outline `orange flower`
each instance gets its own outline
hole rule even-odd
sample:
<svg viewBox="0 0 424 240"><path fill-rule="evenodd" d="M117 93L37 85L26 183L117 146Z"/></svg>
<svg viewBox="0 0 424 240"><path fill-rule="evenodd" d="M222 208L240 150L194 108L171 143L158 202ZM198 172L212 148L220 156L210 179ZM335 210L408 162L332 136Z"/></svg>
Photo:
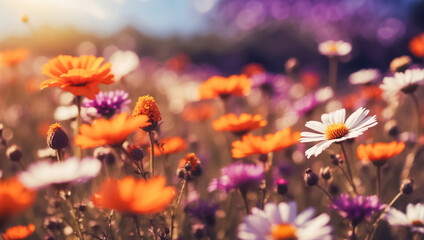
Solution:
<svg viewBox="0 0 424 240"><path fill-rule="evenodd" d="M386 143L378 142L379 143L365 145L361 144L357 147L357 156L359 160L366 161L371 161L374 165L379 166L383 165L388 159L393 157L397 155L404 150L405 144L402 142L399 143L394 141L390 143Z"/></svg>
<svg viewBox="0 0 424 240"><path fill-rule="evenodd" d="M5 180L0 180L0 223L1 220L18 214L22 212L31 206L35 200L36 196L36 191L30 190L25 187L19 182L17 178L12 178Z"/></svg>
<svg viewBox="0 0 424 240"><path fill-rule="evenodd" d="M291 132L291 128L286 128L286 129L279 131L274 134L268 134L263 137L258 136L254 136L250 134L243 136L242 141L236 141L232 143L232 158L241 158L252 155L257 154L265 154L282 150L298 142L300 136L300 132Z"/></svg>
<svg viewBox="0 0 424 240"><path fill-rule="evenodd" d="M183 139L179 137L169 137L158 141L158 142L154 147L154 155L157 156L167 155L184 151L187 147L186 141Z"/></svg>
<svg viewBox="0 0 424 240"><path fill-rule="evenodd" d="M67 55L59 55L59 56L51 60L43 66L42 73L52 78L41 83L40 88L43 89L49 87L61 87L64 91L68 91L77 96L85 96L90 99L94 99L96 94L100 91L98 87L99 83L110 84L114 82L114 77L111 71L111 63L106 63L101 66L101 65L105 58L85 55L80 57L74 57Z"/></svg>
<svg viewBox="0 0 424 240"><path fill-rule="evenodd" d="M196 103L198 104L193 104L185 107L181 114L181 116L185 121L192 122L202 122L206 121L210 118L215 114L217 109L214 105L206 103Z"/></svg>
<svg viewBox="0 0 424 240"><path fill-rule="evenodd" d="M139 97L138 102L137 102L132 114L133 117L138 117L136 116L144 115L148 117L149 121L151 124L149 127L142 129L146 131L151 131L158 127L158 124L160 120L162 120L161 114L155 101L154 98L149 95L144 95L146 96Z"/></svg>
<svg viewBox="0 0 424 240"><path fill-rule="evenodd" d="M24 48L17 48L19 49L7 50L0 52L0 61L1 65L3 65L11 67L15 66L21 62L27 59L29 54L29 50Z"/></svg>
<svg viewBox="0 0 424 240"><path fill-rule="evenodd" d="M190 57L184 54L179 54L167 60L165 64L167 68L168 68L177 72L181 72L182 71L190 64Z"/></svg>
<svg viewBox="0 0 424 240"><path fill-rule="evenodd" d="M95 206L101 208L114 209L123 212L138 214L152 214L163 211L169 204L175 196L175 187L165 187L166 179L161 176L157 176L146 181L146 180L139 178L138 179L131 176L128 176L120 180L107 178L103 183L100 192L94 194L91 198L91 200Z"/></svg>
<svg viewBox="0 0 424 240"><path fill-rule="evenodd" d="M264 73L265 71L264 67L261 64L257 63L250 63L243 68L242 72L248 76L249 77L253 76L254 75Z"/></svg>
<svg viewBox="0 0 424 240"><path fill-rule="evenodd" d="M267 122L266 120L262 120L262 117L259 115L254 115L243 113L238 117L231 113L230 113L223 116L216 120L212 124L213 128L217 131L229 131L234 133L238 135L243 135L248 132L254 129L266 126Z"/></svg>
<svg viewBox="0 0 424 240"><path fill-rule="evenodd" d="M417 57L424 57L424 33L422 33L411 39L411 40L409 43L409 51Z"/></svg>
<svg viewBox="0 0 424 240"><path fill-rule="evenodd" d="M361 87L360 93L362 97L363 98L368 100L375 99L373 100L377 100L381 99L383 90L378 86L365 86Z"/></svg>
<svg viewBox="0 0 424 240"><path fill-rule="evenodd" d="M19 240L24 239L31 235L34 231L35 230L35 226L32 224L27 225L29 226L24 226L20 225L8 228L6 231L6 233L2 234L4 240Z"/></svg>
<svg viewBox="0 0 424 240"><path fill-rule="evenodd" d="M231 95L242 96L247 95L250 91L252 83L250 79L245 76L247 75L233 75L227 78L219 76L214 76L210 78L202 84L199 88L200 99L209 99L218 97L225 98Z"/></svg>
<svg viewBox="0 0 424 240"><path fill-rule="evenodd" d="M147 116L130 117L127 113L121 113L109 120L105 119L98 119L93 121L91 125L84 124L80 126L80 133L75 139L75 143L83 149L110 144L119 144L123 142L129 135L138 129L150 125Z"/></svg>
<svg viewBox="0 0 424 240"><path fill-rule="evenodd" d="M200 163L200 161L194 153L189 153L182 159L181 159L178 165L178 168L184 168L184 167L186 163L190 163L191 167L191 169L193 172Z"/></svg>

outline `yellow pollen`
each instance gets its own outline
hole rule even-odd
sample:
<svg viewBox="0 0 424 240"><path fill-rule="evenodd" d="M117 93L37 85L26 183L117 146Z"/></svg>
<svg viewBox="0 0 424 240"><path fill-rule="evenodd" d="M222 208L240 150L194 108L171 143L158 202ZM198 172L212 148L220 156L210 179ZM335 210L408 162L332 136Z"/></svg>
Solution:
<svg viewBox="0 0 424 240"><path fill-rule="evenodd" d="M340 138L344 136L348 133L349 130L348 129L344 123L337 122L327 126L327 127L325 130L325 135L327 140L330 140Z"/></svg>
<svg viewBox="0 0 424 240"><path fill-rule="evenodd" d="M271 235L273 240L295 240L297 239L296 234L297 229L294 225L283 223L281 224L275 224L271 226Z"/></svg>
<svg viewBox="0 0 424 240"><path fill-rule="evenodd" d="M329 48L330 52L337 52L338 50L337 44L331 44Z"/></svg>
<svg viewBox="0 0 424 240"><path fill-rule="evenodd" d="M424 227L424 223L422 221L418 220L415 220L411 222L412 226L417 227Z"/></svg>

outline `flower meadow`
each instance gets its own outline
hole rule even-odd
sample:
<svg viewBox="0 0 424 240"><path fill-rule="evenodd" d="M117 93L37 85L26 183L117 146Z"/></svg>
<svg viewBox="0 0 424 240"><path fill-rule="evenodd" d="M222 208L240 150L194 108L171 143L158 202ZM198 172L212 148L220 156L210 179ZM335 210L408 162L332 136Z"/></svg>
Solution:
<svg viewBox="0 0 424 240"><path fill-rule="evenodd" d="M350 239L424 239L424 137L422 133L424 96L424 32L410 36L404 54L390 60L383 70L371 64L365 68L348 71L340 65L350 65L349 61L356 53L355 42L336 37L317 42L312 49L326 61L311 69L294 56L281 52L281 71L268 71L264 63L250 62L240 68L230 71L199 63L183 52L161 61L135 50L115 47L111 50L95 53L76 51L47 51L24 46L0 48L0 240L31 239L87 239L122 240L137 239L174 240L178 239L303 240ZM221 5L223 17L231 18L225 9L244 1L230 1ZM21 24L30 23L26 15Z"/></svg>

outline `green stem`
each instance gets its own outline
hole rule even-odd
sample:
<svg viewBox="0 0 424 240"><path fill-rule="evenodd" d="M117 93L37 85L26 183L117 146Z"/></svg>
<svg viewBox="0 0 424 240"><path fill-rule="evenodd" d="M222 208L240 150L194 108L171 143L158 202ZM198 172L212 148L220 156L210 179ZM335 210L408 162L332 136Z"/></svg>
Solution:
<svg viewBox="0 0 424 240"><path fill-rule="evenodd" d="M74 136L75 138L78 134L79 136L79 128L81 124L81 107L82 97L80 96L76 96L75 98L75 102L77 106L78 112L76 121L76 125L74 129ZM77 145L75 145L75 154L80 160L82 156L81 148Z"/></svg>
<svg viewBox="0 0 424 240"><path fill-rule="evenodd" d="M154 175L154 133L151 131L149 131L148 134L149 134L150 142L150 150L151 148L150 155L150 173L151 175L149 176L153 177Z"/></svg>
<svg viewBox="0 0 424 240"><path fill-rule="evenodd" d="M352 174L352 173L349 161L348 162L348 157L345 150L345 149L342 141L340 144L343 154L345 158L347 168L350 180L351 180L350 182L355 193L356 195L357 193L357 192L356 188Z"/></svg>
<svg viewBox="0 0 424 240"><path fill-rule="evenodd" d="M185 178L182 182L182 186L176 203L171 214L171 230L170 232L171 240L173 239L174 224L175 216L176 218L176 213L178 210L180 203L182 199L183 194L187 181Z"/></svg>
<svg viewBox="0 0 424 240"><path fill-rule="evenodd" d="M74 221L75 226L76 224L76 229L78 236L81 239L79 240L84 240L77 218L72 204L69 198L66 198L66 202L70 210L71 215Z"/></svg>

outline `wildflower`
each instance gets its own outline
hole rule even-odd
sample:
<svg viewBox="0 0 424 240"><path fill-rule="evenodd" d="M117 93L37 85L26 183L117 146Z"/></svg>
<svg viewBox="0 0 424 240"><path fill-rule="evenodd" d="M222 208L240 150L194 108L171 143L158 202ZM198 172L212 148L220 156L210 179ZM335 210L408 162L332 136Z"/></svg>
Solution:
<svg viewBox="0 0 424 240"><path fill-rule="evenodd" d="M236 141L232 143L232 156L235 158L244 158L244 157L256 154L267 154L273 152L280 151L294 144L299 140L300 134L299 132L292 132L290 128L286 128L286 129L279 131L274 134L266 134L263 138L258 136L254 136L250 134L243 136L242 141Z"/></svg>
<svg viewBox="0 0 424 240"><path fill-rule="evenodd" d="M96 110L97 116L102 117L109 118L125 109L131 101L129 97L128 93L123 90L114 90L116 91L105 92L101 92L96 95L95 99L91 100L85 98L81 105L86 108L93 108Z"/></svg>
<svg viewBox="0 0 424 240"><path fill-rule="evenodd" d="M405 93L411 93L415 91L419 85L424 84L424 69L410 69L403 72L396 72L393 77L385 77L382 84L380 86L383 90L383 96L385 99L389 99L392 97L397 95L397 93L401 91Z"/></svg>
<svg viewBox="0 0 424 240"><path fill-rule="evenodd" d="M373 100L371 99L377 100L381 99L383 91L379 86L362 86L360 90L360 94L362 98L368 100Z"/></svg>
<svg viewBox="0 0 424 240"><path fill-rule="evenodd" d="M54 149L58 150L56 149L66 148L68 145L68 138L66 132L64 131L59 123L55 123L55 124L50 125L49 129L47 133L47 143L50 148Z"/></svg>
<svg viewBox="0 0 424 240"><path fill-rule="evenodd" d="M314 186L318 184L319 179L317 175L313 172L311 168L309 168L305 170L304 177L304 182L309 186Z"/></svg>
<svg viewBox="0 0 424 240"><path fill-rule="evenodd" d="M332 227L328 225L330 218L328 214L324 213L315 218L313 218L315 211L313 208L309 208L297 215L297 206L296 202L292 201L287 203L283 202L277 205L276 203L267 203L263 210L256 208L252 208L252 214L245 217L243 223L240 224L238 228L238 238L243 240L260 239L267 239L290 240L294 239L303 240L324 240L332 239L331 233L332 231Z"/></svg>
<svg viewBox="0 0 424 240"><path fill-rule="evenodd" d="M401 190L403 194L407 195L412 193L414 188L414 180L412 178L408 178L403 180L400 188L400 192Z"/></svg>
<svg viewBox="0 0 424 240"><path fill-rule="evenodd" d="M102 164L98 159L91 157L86 157L81 160L75 157L71 157L59 163L60 162L54 162L42 161L31 164L26 171L22 172L18 175L19 180L28 188L33 189L42 189L50 186L63 187L75 183L83 183L97 176L100 171Z"/></svg>
<svg viewBox="0 0 424 240"><path fill-rule="evenodd" d="M193 104L185 107L181 114L181 116L185 121L192 122L202 122L206 121L211 118L215 114L217 110L215 106L211 104L207 103L196 103L198 104Z"/></svg>
<svg viewBox="0 0 424 240"><path fill-rule="evenodd" d="M405 144L402 142L399 143L395 141L389 143L384 143L380 142L373 144L364 145L362 144L357 147L357 156L359 160L366 161L371 161L374 165L379 166L385 164L387 160L397 155L404 150Z"/></svg>
<svg viewBox="0 0 424 240"><path fill-rule="evenodd" d="M185 54L177 54L177 55L167 60L165 64L167 68L177 72L182 72L190 63L190 57Z"/></svg>
<svg viewBox="0 0 424 240"><path fill-rule="evenodd" d="M409 43L409 48L410 52L416 56L421 58L424 57L424 33L422 33L411 39L411 40Z"/></svg>
<svg viewBox="0 0 424 240"><path fill-rule="evenodd" d="M221 169L221 177L213 180L209 184L208 191L211 192L217 189L223 190L227 192L238 188L243 191L247 191L258 187L264 177L264 169L263 165L248 164L240 163L234 163L230 165Z"/></svg>
<svg viewBox="0 0 424 240"><path fill-rule="evenodd" d="M306 96L299 99L291 104L291 110L296 113L299 117L303 116L308 113L315 108L320 104L330 99L334 96L334 93L331 87L327 87L320 89L313 93L309 94Z"/></svg>
<svg viewBox="0 0 424 240"><path fill-rule="evenodd" d="M12 145L6 149L6 155L9 159L10 160L14 162L19 162L21 160L22 156L22 150L16 145Z"/></svg>
<svg viewBox="0 0 424 240"><path fill-rule="evenodd" d="M99 83L110 84L114 82L114 76L110 73L111 69L111 64L107 63L101 66L104 59L99 57L85 55L80 57L74 57L67 55L59 55L59 56L51 60L43 66L42 72L51 78L41 83L40 88L43 89L49 87L61 87L64 91L68 91L77 96L85 96L90 99L94 99L96 94L100 91L98 87Z"/></svg>
<svg viewBox="0 0 424 240"><path fill-rule="evenodd" d="M245 75L233 75L227 78L219 76L214 76L210 78L202 84L199 88L200 99L209 99L219 97L223 98L227 98L231 95L239 96L243 96L247 95L250 91L252 84L251 80Z"/></svg>
<svg viewBox="0 0 424 240"><path fill-rule="evenodd" d="M137 102L132 114L133 117L138 117L136 116L144 115L148 117L148 121L152 124L149 126L141 128L146 131L150 131L154 130L158 127L159 123L162 119L161 114L155 101L154 98L149 95L139 97L138 102Z"/></svg>
<svg viewBox="0 0 424 240"><path fill-rule="evenodd" d="M328 180L332 177L331 171L329 167L328 166L324 168L321 168L320 171L320 175L323 179Z"/></svg>
<svg viewBox="0 0 424 240"><path fill-rule="evenodd" d="M83 149L110 144L121 144L128 136L130 134L135 131L139 128L149 126L148 117L146 116L140 116L135 118L129 117L127 113L122 113L115 116L111 120L101 119L94 120L91 125L83 124L80 127L80 133L75 139L75 143Z"/></svg>
<svg viewBox="0 0 424 240"><path fill-rule="evenodd" d="M265 71L264 67L260 64L258 63L251 63L243 67L242 72L242 73L248 75L246 76L251 77L255 75L264 73Z"/></svg>
<svg viewBox="0 0 424 240"><path fill-rule="evenodd" d="M354 85L360 84L364 85L365 84L369 84L374 82L380 79L381 75L379 70L377 69L364 69L362 70L361 70L351 74L349 77L349 82Z"/></svg>
<svg viewBox="0 0 424 240"><path fill-rule="evenodd" d="M288 189L288 181L283 178L280 178L274 181L274 185L278 186L277 187L277 193L281 195L283 195L287 193Z"/></svg>
<svg viewBox="0 0 424 240"><path fill-rule="evenodd" d="M172 154L181 152L183 151L187 148L187 144L185 140L179 137L168 137L158 141L158 142L154 147L154 152L155 156L160 156Z"/></svg>
<svg viewBox="0 0 424 240"><path fill-rule="evenodd" d="M307 132L302 132L300 142L310 142L321 141L304 153L309 158L313 155L316 157L333 143L342 142L348 139L352 139L361 135L369 128L377 125L376 116L367 116L370 111L363 108L359 108L345 121L346 112L344 108L330 113L324 114L321 117L322 122L314 121L308 121L305 126L319 133Z"/></svg>
<svg viewBox="0 0 424 240"><path fill-rule="evenodd" d="M424 203L411 204L411 203L407 205L406 214L396 209L391 207L385 215L385 219L390 225L397 226L405 226L410 227L412 232L420 232L422 235L424 232Z"/></svg>
<svg viewBox="0 0 424 240"><path fill-rule="evenodd" d="M398 72L405 72L410 66L412 62L412 60L409 56L405 55L404 56L398 57L392 60L390 64L390 68L391 72L395 73Z"/></svg>
<svg viewBox="0 0 424 240"><path fill-rule="evenodd" d="M381 204L379 199L375 195L371 196L361 196L359 195L352 199L351 200L348 194L342 194L337 198L333 199L333 204L329 207L338 211L339 215L350 220L353 226L357 226L361 222L365 220L369 220L372 214L383 209L386 206Z"/></svg>
<svg viewBox="0 0 424 240"><path fill-rule="evenodd" d="M30 225L24 226L20 225L8 228L5 233L2 234L3 239L6 240L18 240L25 239L33 233L35 229L35 226L32 224L28 224Z"/></svg>
<svg viewBox="0 0 424 240"><path fill-rule="evenodd" d="M110 61L112 65L111 70L114 75L116 80L118 81L136 69L139 65L139 59L138 55L134 52L130 51L116 51L111 55L110 60Z"/></svg>
<svg viewBox="0 0 424 240"><path fill-rule="evenodd" d="M259 128L266 126L267 122L266 120L262 120L262 118L260 115L242 114L238 117L234 114L230 113L223 116L216 120L212 124L213 128L217 131L228 131L232 132L237 135L243 135L248 132L254 129Z"/></svg>
<svg viewBox="0 0 424 240"><path fill-rule="evenodd" d="M10 178L12 179L2 180L0 178L0 221L2 220L18 214L22 212L28 208L32 205L36 198L36 192L27 188L16 178Z"/></svg>
<svg viewBox="0 0 424 240"><path fill-rule="evenodd" d="M200 161L194 153L189 153L182 159L180 161L178 165L178 167L180 170L184 170L189 174L192 176L197 176L201 175L202 171L201 167L200 166ZM180 172L177 173L180 174Z"/></svg>
<svg viewBox="0 0 424 240"><path fill-rule="evenodd" d="M17 65L28 58L29 54L29 50L24 48L17 48L19 49L14 49L10 50L0 51L0 65L4 65L10 67L16 66Z"/></svg>
<svg viewBox="0 0 424 240"><path fill-rule="evenodd" d="M349 54L351 52L352 48L351 44L347 42L341 41L334 41L330 40L321 43L318 45L318 49L321 54L330 57L345 56Z"/></svg>
<svg viewBox="0 0 424 240"><path fill-rule="evenodd" d="M220 205L218 204L209 203L209 202L203 200L199 200L196 206L188 206L185 210L190 216L199 220L206 225L211 227L215 225L216 221L215 213L220 207Z"/></svg>
<svg viewBox="0 0 424 240"><path fill-rule="evenodd" d="M165 185L166 181L164 177L158 176L148 179L147 181L143 179L138 179L128 176L120 180L114 179L106 179L103 183L100 192L94 194L91 198L91 200L95 206L101 208L114 209L123 212L138 214L152 214L163 211L167 207L174 197L176 193L174 187L166 187Z"/></svg>

